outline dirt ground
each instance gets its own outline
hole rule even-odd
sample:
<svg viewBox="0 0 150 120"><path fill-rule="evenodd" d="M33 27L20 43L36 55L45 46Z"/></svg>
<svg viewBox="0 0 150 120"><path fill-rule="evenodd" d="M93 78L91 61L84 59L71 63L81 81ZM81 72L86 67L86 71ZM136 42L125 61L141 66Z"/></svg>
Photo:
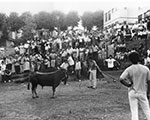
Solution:
<svg viewBox="0 0 150 120"><path fill-rule="evenodd" d="M119 82L114 82L109 78L105 78L98 81L98 85L97 89L93 90L94 89L87 88L88 84L88 80L85 80L80 83L73 81L69 81L69 85L65 85L61 84L57 89L56 94L57 97L55 99L51 99L52 91L50 87L46 87L45 86L43 90L39 85L37 91L40 98L32 99L31 91L27 89L27 83L9 83L3 84L5 83L0 83L0 120L130 120L130 113L128 100L127 93L127 88L123 87ZM112 72L106 72L107 74L111 74L117 79L121 72L116 71ZM144 120L144 116L140 108L140 120Z"/></svg>

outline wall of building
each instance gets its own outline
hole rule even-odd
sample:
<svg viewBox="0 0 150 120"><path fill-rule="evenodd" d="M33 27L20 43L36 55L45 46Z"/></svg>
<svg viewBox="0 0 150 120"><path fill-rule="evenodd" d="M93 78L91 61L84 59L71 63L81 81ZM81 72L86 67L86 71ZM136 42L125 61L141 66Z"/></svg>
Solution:
<svg viewBox="0 0 150 120"><path fill-rule="evenodd" d="M122 22L127 21L127 23L135 23L138 19L138 15L141 10L139 7L124 7L120 6L122 7L113 8L109 10L104 12L104 28L109 26L110 25L117 23L124 23ZM110 20L106 20L106 14L109 14L110 12L111 16L110 14L111 18Z"/></svg>

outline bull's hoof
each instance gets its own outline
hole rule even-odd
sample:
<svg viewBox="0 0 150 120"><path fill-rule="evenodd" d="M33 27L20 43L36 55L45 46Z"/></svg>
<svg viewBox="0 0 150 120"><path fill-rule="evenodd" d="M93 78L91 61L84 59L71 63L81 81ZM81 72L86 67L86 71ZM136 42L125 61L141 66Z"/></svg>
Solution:
<svg viewBox="0 0 150 120"><path fill-rule="evenodd" d="M56 97L57 96L52 96L51 99L55 99Z"/></svg>
<svg viewBox="0 0 150 120"><path fill-rule="evenodd" d="M33 96L32 96L33 99L37 98Z"/></svg>
<svg viewBox="0 0 150 120"><path fill-rule="evenodd" d="M36 96L36 98L39 98L39 96Z"/></svg>

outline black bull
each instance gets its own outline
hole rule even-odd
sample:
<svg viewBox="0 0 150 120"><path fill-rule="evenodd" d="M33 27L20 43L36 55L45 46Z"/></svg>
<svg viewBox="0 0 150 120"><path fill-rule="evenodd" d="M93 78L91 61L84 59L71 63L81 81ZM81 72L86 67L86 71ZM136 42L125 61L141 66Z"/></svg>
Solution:
<svg viewBox="0 0 150 120"><path fill-rule="evenodd" d="M28 89L30 89L30 85L31 82L32 88L32 96L33 98L37 98L38 96L36 90L38 85L42 86L42 88L45 86L52 86L52 89L53 93L52 98L54 98L56 89L56 87L58 87L61 81L66 82L68 78L68 75L67 75L65 70L61 69L60 69L58 70L57 70L53 72L45 72L47 73L43 72L36 72L31 75L30 74L30 83L29 83L28 84Z"/></svg>

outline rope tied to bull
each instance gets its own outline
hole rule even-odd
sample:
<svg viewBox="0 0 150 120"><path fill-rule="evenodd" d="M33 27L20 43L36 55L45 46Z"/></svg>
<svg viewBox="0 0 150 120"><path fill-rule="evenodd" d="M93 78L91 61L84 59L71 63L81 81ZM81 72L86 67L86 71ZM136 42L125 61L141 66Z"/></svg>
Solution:
<svg viewBox="0 0 150 120"><path fill-rule="evenodd" d="M60 70L55 70L57 71L49 72L41 72L37 71L36 73L42 75L46 75L53 74L59 71Z"/></svg>

